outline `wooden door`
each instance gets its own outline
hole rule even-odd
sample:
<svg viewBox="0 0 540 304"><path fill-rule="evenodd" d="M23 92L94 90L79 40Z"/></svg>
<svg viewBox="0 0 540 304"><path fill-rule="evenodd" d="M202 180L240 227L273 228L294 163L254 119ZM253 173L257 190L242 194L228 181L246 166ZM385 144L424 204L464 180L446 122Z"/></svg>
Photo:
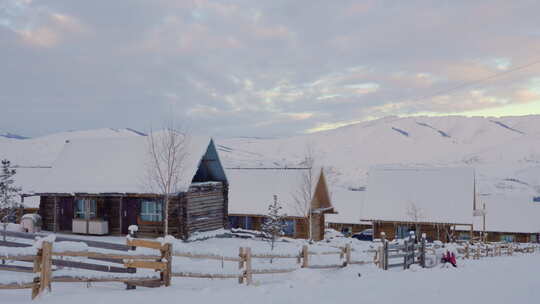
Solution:
<svg viewBox="0 0 540 304"><path fill-rule="evenodd" d="M59 231L72 231L72 223L74 215L74 197L61 197L58 202L59 224Z"/></svg>
<svg viewBox="0 0 540 304"><path fill-rule="evenodd" d="M122 202L122 208L121 212L122 216L122 234L128 234L128 227L131 225L137 225L137 217L139 213L139 207L140 203L138 199L134 198L124 198Z"/></svg>

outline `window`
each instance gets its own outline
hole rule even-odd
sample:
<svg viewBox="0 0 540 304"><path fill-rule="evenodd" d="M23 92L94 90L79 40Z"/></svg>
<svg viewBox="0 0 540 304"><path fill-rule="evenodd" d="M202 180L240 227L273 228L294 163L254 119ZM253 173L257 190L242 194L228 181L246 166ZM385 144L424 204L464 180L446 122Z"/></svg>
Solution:
<svg viewBox="0 0 540 304"><path fill-rule="evenodd" d="M460 234L459 232L458 240L463 241L469 241L470 239L470 233L466 232L461 232Z"/></svg>
<svg viewBox="0 0 540 304"><path fill-rule="evenodd" d="M396 228L396 239L404 239L410 236L409 235L410 227L407 225L398 225Z"/></svg>
<svg viewBox="0 0 540 304"><path fill-rule="evenodd" d="M295 220L293 219L289 219L291 220L285 220L284 222L284 226L283 231L286 236L294 236L295 230Z"/></svg>
<svg viewBox="0 0 540 304"><path fill-rule="evenodd" d="M97 203L95 199L82 198L76 200L74 213L74 217L78 219L93 219L97 217Z"/></svg>
<svg viewBox="0 0 540 304"><path fill-rule="evenodd" d="M514 236L512 235L501 235L501 241L504 242L514 242Z"/></svg>
<svg viewBox="0 0 540 304"><path fill-rule="evenodd" d="M235 229L240 228L240 217L236 216L229 216L229 224L230 228L234 228Z"/></svg>
<svg viewBox="0 0 540 304"><path fill-rule="evenodd" d="M155 222L161 222L163 217L162 201L157 201L143 200L141 203L141 211L140 216L142 221Z"/></svg>

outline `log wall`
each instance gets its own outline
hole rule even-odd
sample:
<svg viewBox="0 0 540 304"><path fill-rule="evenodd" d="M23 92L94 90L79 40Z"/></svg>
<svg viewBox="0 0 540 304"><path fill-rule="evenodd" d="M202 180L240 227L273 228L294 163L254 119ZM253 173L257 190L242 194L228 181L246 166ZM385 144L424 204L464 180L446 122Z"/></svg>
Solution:
<svg viewBox="0 0 540 304"><path fill-rule="evenodd" d="M180 208L183 215L182 219L183 225L182 231L184 239L187 239L192 233L197 232L208 231L226 227L227 212L226 209L226 201L224 196L226 189L221 185L214 185L208 186L192 186L186 195L184 200L182 200L183 204Z"/></svg>

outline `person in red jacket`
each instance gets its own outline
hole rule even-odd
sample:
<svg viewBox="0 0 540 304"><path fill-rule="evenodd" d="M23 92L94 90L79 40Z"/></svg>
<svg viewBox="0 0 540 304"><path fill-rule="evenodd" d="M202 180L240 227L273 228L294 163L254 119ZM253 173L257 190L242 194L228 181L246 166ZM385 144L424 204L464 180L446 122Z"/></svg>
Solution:
<svg viewBox="0 0 540 304"><path fill-rule="evenodd" d="M443 263L448 263L452 264L453 267L457 267L457 262L455 254L453 252L451 253L448 251L443 255L442 260Z"/></svg>

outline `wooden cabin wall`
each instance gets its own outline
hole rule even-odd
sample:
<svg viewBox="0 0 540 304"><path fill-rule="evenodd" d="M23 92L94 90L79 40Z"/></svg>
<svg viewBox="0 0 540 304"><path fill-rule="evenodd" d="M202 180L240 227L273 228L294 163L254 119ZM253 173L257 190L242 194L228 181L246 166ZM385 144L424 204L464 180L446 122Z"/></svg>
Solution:
<svg viewBox="0 0 540 304"><path fill-rule="evenodd" d="M121 206L120 206L122 198L120 197L106 197L102 199L104 200L98 200L98 213L102 207L102 213L107 220L108 224L109 233L114 235L118 235L122 234L120 223L121 210ZM101 201L101 207L99 203Z"/></svg>
<svg viewBox="0 0 540 304"><path fill-rule="evenodd" d="M428 240L439 240L443 242L449 242L446 231L450 231L451 226L446 224L421 224L417 226L420 228L420 233L425 233ZM398 226L403 225L410 225L411 227L415 227L415 224L395 222L374 222L373 226L374 228L374 238L381 238L381 232L385 232L387 240L392 240L396 238L396 231Z"/></svg>
<svg viewBox="0 0 540 304"><path fill-rule="evenodd" d="M182 211L183 216L181 219L183 222L183 238L186 239L194 232L206 231L224 228L226 225L227 214L225 210L225 202L223 185L214 185L210 186L192 187L187 194L185 204Z"/></svg>
<svg viewBox="0 0 540 304"><path fill-rule="evenodd" d="M308 220L306 219L296 219L295 228L295 238L304 239L308 239L309 234L308 227Z"/></svg>
<svg viewBox="0 0 540 304"><path fill-rule="evenodd" d="M346 229L347 229L353 234L361 232L366 229L371 229L373 225L369 224L364 224L344 223L328 223L329 228L331 228L337 231L341 232Z"/></svg>
<svg viewBox="0 0 540 304"><path fill-rule="evenodd" d="M40 205L38 213L42 219L42 229L48 231L56 231L55 215L56 215L55 197L51 196L40 196Z"/></svg>

